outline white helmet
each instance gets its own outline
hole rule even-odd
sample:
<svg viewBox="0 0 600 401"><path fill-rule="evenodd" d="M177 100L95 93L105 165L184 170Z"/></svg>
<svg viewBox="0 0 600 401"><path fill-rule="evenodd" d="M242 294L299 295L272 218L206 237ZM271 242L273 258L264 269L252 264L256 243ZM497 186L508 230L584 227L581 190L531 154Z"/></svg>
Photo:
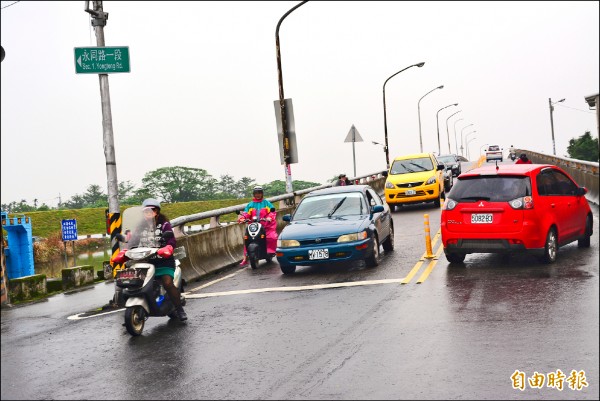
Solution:
<svg viewBox="0 0 600 401"><path fill-rule="evenodd" d="M160 211L161 206L160 202L157 200L153 198L148 198L144 200L142 204L142 207L154 207L159 209Z"/></svg>

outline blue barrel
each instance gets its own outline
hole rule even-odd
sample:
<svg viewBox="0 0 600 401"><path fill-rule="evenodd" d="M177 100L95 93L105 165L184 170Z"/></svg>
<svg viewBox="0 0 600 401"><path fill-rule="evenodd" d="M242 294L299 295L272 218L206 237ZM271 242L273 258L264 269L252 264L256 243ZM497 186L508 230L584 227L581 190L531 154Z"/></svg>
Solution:
<svg viewBox="0 0 600 401"><path fill-rule="evenodd" d="M33 275L35 274L33 252L33 243L31 219L25 215L9 217L7 212L1 212L2 223L2 227L8 234L8 246L5 250L7 274L8 279L13 279Z"/></svg>

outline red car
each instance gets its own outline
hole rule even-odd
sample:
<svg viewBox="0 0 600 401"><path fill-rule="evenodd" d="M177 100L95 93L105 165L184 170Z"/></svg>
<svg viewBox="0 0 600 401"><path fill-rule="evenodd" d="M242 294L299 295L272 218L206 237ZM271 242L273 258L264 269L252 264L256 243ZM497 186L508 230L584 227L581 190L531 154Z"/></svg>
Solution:
<svg viewBox="0 0 600 401"><path fill-rule="evenodd" d="M441 234L446 258L451 263L462 263L466 255L472 253L508 253L520 251L529 251L540 256L543 263L555 262L559 247L577 240L579 247L589 247L593 228L593 215L585 196L587 189L578 185L566 172L557 166L541 164L483 165L458 177L443 206L441 217Z"/></svg>

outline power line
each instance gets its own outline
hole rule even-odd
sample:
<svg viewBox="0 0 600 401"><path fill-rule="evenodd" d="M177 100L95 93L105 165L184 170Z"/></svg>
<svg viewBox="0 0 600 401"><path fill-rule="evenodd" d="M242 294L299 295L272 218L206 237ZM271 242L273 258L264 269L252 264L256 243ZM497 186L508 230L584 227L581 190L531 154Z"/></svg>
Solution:
<svg viewBox="0 0 600 401"><path fill-rule="evenodd" d="M1 7L0 9L4 9L13 5L21 1L16 1L8 5Z"/></svg>
<svg viewBox="0 0 600 401"><path fill-rule="evenodd" d="M595 111L592 111L579 109L572 107L564 105L560 103L558 103L554 105L556 105L567 108L588 113L595 113Z"/></svg>

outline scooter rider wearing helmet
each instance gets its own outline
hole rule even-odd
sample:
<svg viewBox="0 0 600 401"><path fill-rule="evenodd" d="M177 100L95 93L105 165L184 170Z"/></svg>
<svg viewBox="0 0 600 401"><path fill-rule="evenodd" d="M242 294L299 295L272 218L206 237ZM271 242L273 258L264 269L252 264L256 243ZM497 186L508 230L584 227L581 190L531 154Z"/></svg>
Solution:
<svg viewBox="0 0 600 401"><path fill-rule="evenodd" d="M251 220L255 215L259 218L265 218L266 221L263 224L266 234L266 239L267 253L275 255L276 249L278 235L276 231L277 226L275 209L272 203L264 198L264 192L262 186L256 186L253 190L253 200L247 204L244 211L239 214L238 222L245 220ZM244 246L244 256L239 266L243 266L247 264L247 251Z"/></svg>
<svg viewBox="0 0 600 401"><path fill-rule="evenodd" d="M180 292L173 282L175 270L175 260L173 256L173 250L177 244L174 235L164 241L163 233L173 231L171 224L166 216L160 212L161 205L159 201L153 198L149 198L144 200L142 204L144 219L135 229L128 241L141 247L161 247L156 253L160 256L149 260L155 267L155 277L160 278L165 289L176 308L176 313L179 320L183 321L187 320L187 316L181 304ZM116 258L117 258L128 249L123 249Z"/></svg>

